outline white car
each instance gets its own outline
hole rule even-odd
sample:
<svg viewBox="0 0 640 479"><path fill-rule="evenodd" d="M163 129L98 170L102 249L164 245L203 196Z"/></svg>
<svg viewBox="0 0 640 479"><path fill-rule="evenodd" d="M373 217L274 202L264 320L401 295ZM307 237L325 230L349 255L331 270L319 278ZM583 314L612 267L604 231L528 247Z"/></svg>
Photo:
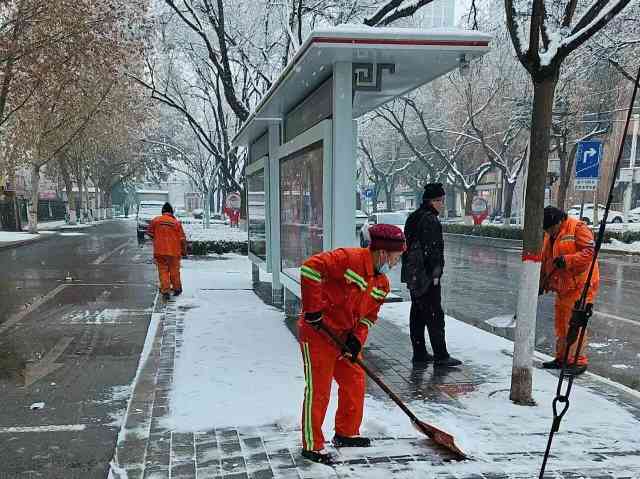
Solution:
<svg viewBox="0 0 640 479"><path fill-rule="evenodd" d="M359 236L361 230L363 226L367 223L368 219L368 215L363 211L361 210L356 210L355 216L356 236Z"/></svg>
<svg viewBox="0 0 640 479"><path fill-rule="evenodd" d="M369 227L375 224L391 224L399 227L404 231L405 222L407 218L412 211L406 210L391 212L381 212L372 214L367 221L362 227L360 233L360 245L363 247L367 247L370 241L370 237L368 231Z"/></svg>
<svg viewBox="0 0 640 479"><path fill-rule="evenodd" d="M638 207L633 209L629 210L627 217L628 222L633 223L640 223L640 207Z"/></svg>
<svg viewBox="0 0 640 479"><path fill-rule="evenodd" d="M587 224L592 224L593 219L594 207L593 203L585 203L583 210L581 219L580 217L580 205L572 205L567 212L568 215L582 220ZM625 223L624 213L610 209L607 220L608 223ZM599 221L603 217L605 210L605 206L599 203L598 208L598 217Z"/></svg>

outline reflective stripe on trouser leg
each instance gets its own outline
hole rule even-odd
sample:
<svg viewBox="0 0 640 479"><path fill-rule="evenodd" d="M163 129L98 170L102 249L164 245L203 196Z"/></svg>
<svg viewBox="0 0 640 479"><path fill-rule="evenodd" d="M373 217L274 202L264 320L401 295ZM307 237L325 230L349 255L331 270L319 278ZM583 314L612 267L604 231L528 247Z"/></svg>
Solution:
<svg viewBox="0 0 640 479"><path fill-rule="evenodd" d="M308 342L303 342L301 346L303 356L305 380L305 392L303 406L302 424L303 440L303 448L307 450L314 450L312 413L313 397L313 377Z"/></svg>
<svg viewBox="0 0 640 479"><path fill-rule="evenodd" d="M351 362L350 360L344 358L337 361L334 370L334 377L339 386L338 395L338 406L335 419L335 433L344 436L354 436L359 435L359 429L362 422L365 390L365 374L361 367Z"/></svg>

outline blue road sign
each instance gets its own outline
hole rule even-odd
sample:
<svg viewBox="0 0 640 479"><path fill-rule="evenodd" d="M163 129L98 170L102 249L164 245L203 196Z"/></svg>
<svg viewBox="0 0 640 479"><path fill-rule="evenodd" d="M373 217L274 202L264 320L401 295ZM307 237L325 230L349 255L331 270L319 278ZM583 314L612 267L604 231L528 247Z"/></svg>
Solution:
<svg viewBox="0 0 640 479"><path fill-rule="evenodd" d="M373 198L373 193L374 193L373 189L369 188L368 188L364 190L364 194L365 198L369 199Z"/></svg>
<svg viewBox="0 0 640 479"><path fill-rule="evenodd" d="M603 146L601 141L581 141L578 145L576 156L576 179L595 179L599 178L599 167L602 156Z"/></svg>

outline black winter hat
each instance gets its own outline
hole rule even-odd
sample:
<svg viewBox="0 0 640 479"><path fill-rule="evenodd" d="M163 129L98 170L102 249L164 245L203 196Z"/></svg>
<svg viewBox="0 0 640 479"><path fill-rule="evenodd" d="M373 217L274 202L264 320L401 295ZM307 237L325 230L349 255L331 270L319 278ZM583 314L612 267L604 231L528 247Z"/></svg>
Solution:
<svg viewBox="0 0 640 479"><path fill-rule="evenodd" d="M434 199L445 196L445 191L443 187L442 183L428 183L424 185L423 201Z"/></svg>
<svg viewBox="0 0 640 479"><path fill-rule="evenodd" d="M559 208L552 206L548 206L544 208L543 225L543 229L546 230L551 227L558 224L567 218L567 214Z"/></svg>
<svg viewBox="0 0 640 479"><path fill-rule="evenodd" d="M163 205L162 209L162 213L168 213L173 214L173 209L170 203L168 202L167 202Z"/></svg>

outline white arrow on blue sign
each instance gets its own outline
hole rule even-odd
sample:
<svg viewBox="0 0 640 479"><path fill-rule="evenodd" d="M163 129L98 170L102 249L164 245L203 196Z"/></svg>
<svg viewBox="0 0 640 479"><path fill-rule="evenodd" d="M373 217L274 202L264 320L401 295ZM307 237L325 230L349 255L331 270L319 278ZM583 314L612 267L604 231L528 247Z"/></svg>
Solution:
<svg viewBox="0 0 640 479"><path fill-rule="evenodd" d="M578 145L576 156L576 179L595 179L599 178L599 168L603 149L601 141L580 141Z"/></svg>

